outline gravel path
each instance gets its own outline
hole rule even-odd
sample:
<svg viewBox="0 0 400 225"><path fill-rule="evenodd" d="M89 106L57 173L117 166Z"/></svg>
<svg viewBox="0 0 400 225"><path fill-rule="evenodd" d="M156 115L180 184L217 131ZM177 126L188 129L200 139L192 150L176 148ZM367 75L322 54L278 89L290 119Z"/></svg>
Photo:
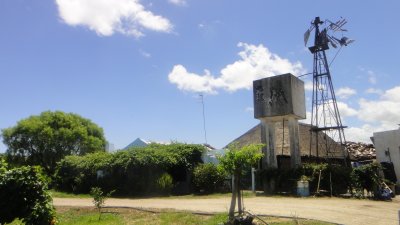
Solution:
<svg viewBox="0 0 400 225"><path fill-rule="evenodd" d="M393 201L389 202L366 200L331 198L311 198L275 197L253 197L245 198L244 202L246 210L257 214L261 214L281 216L292 216L320 220L342 224L367 225L399 225L400 196L397 196ZM174 209L201 212L227 212L229 207L230 198L222 197L214 198L158 198L136 199L121 199L111 198L106 200L106 206L124 206L140 208ZM94 206L90 198L53 198L54 206Z"/></svg>

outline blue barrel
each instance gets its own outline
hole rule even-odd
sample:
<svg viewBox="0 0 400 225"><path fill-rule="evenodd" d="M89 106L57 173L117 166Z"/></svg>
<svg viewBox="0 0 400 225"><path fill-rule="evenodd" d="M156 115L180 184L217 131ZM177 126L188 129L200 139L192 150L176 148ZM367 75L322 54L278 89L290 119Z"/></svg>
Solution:
<svg viewBox="0 0 400 225"><path fill-rule="evenodd" d="M297 195L302 197L306 197L310 195L309 190L309 182L307 181L297 181Z"/></svg>

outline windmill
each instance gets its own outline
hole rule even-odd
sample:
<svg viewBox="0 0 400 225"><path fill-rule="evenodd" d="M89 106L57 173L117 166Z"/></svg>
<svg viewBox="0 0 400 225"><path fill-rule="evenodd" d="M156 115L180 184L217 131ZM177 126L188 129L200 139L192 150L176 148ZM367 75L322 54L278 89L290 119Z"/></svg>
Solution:
<svg viewBox="0 0 400 225"><path fill-rule="evenodd" d="M310 138L310 156L314 150L316 156L325 158L329 161L334 158L344 159L344 164L346 164L346 160L349 156L344 147L346 141L344 131L345 126L343 126L336 99L330 71L330 64L328 64L326 53L330 46L334 48L340 48L334 58L335 58L343 46L350 44L355 41L344 36L343 33L348 31L343 26L348 22L342 18L336 22L329 21L329 20L321 21L318 16L312 22L310 28L304 33L304 42L306 47L312 31L314 31L314 44L308 48L313 55L313 84L312 107ZM325 149L323 156L321 153L321 149ZM342 37L335 37L340 33Z"/></svg>

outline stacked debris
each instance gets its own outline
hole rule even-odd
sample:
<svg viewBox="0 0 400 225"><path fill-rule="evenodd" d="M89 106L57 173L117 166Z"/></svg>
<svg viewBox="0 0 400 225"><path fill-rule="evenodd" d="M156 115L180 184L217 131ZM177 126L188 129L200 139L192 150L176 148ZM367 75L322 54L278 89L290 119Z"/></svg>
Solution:
<svg viewBox="0 0 400 225"><path fill-rule="evenodd" d="M357 161L366 160L376 159L376 151L373 144L369 144L358 142L359 143L353 142L346 142L345 147L347 151L350 155L350 159L353 161Z"/></svg>

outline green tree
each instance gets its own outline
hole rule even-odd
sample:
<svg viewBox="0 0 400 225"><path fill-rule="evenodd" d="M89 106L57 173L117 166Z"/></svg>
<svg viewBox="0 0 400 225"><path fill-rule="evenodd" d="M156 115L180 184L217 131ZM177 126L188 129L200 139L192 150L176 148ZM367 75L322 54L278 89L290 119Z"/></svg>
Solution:
<svg viewBox="0 0 400 225"><path fill-rule="evenodd" d="M97 151L104 151L106 142L102 129L91 121L73 113L66 113L59 111L52 112L48 111L19 121L16 126L8 128L2 130L3 143L8 147L6 154L9 161L15 163L25 165L39 165L43 167L48 174L54 173L55 164L68 155L82 155Z"/></svg>
<svg viewBox="0 0 400 225"><path fill-rule="evenodd" d="M234 218L234 211L236 207L236 199L238 203L238 212L240 216L243 214L242 199L240 189L240 182L242 174L253 166L256 166L259 161L262 158L261 147L264 146L259 144L257 145L254 144L240 147L236 144L231 144L233 145L228 146L228 150L225 155L219 158L220 162L220 166L228 173L232 175L234 180L233 182L231 203L229 211L229 218L231 222Z"/></svg>
<svg viewBox="0 0 400 225"><path fill-rule="evenodd" d="M105 204L105 200L111 196L114 191L112 191L108 193L104 193L100 187L92 187L90 191L90 194L93 198L93 202L94 206L98 209L99 215L99 221L101 218L101 209L104 205Z"/></svg>

